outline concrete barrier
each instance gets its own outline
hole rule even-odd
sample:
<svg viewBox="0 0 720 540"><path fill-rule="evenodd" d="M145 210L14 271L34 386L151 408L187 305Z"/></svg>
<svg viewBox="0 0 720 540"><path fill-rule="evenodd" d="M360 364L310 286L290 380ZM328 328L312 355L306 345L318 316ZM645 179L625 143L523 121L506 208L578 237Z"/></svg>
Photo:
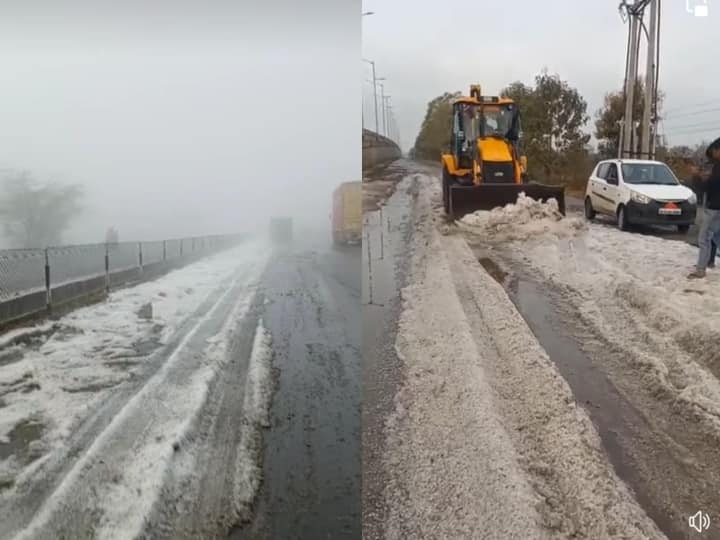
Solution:
<svg viewBox="0 0 720 540"><path fill-rule="evenodd" d="M17 321L27 317L29 318L39 314L45 314L47 311L47 291L43 289L28 293L0 302L0 328L7 322Z"/></svg>
<svg viewBox="0 0 720 540"><path fill-rule="evenodd" d="M374 132L364 129L362 136L362 168L365 170L394 161L402 156L402 152L395 142Z"/></svg>
<svg viewBox="0 0 720 540"><path fill-rule="evenodd" d="M186 251L185 240L179 241L159 242L156 250L148 250L150 261L140 266L113 268L111 263L103 273L56 282L51 280L50 287L23 292L13 297L0 300L0 332L31 321L48 317L57 318L78 307L100 301L106 297L108 291L155 279L173 270L178 269L237 245L245 239L237 234L234 239L212 242L206 238L190 239L191 251ZM163 259L169 252L170 258ZM153 243L148 243L152 249Z"/></svg>

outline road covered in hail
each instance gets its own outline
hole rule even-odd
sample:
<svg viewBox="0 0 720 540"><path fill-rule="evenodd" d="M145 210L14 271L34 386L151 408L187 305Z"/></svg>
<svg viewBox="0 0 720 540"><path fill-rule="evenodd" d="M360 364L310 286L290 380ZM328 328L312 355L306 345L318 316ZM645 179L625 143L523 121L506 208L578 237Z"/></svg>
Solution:
<svg viewBox="0 0 720 540"><path fill-rule="evenodd" d="M271 338L262 321L264 295L260 282L268 260L269 249L261 242L249 242L170 273L154 281L113 292L106 302L77 310L59 320L5 335L0 360L0 538L41 538L214 538L248 515L260 481L261 429L266 425L272 391Z"/></svg>
<svg viewBox="0 0 720 540"><path fill-rule="evenodd" d="M397 162L393 168L405 168L405 178L388 202L386 213L403 213L408 225L404 236L385 235L385 258L401 240L407 244L398 312L392 325L386 325L394 343L374 369L379 373L390 365L395 374L381 376L397 383L385 386L387 407L368 423L381 429L363 432L363 451L369 458L363 489L371 493L363 514L369 538L689 538L688 517L701 510L720 519L716 488L720 483L720 346L720 274L710 273L706 281L690 282L686 279L698 252L685 242L619 231L602 224L588 224L579 212L562 217L553 203L544 204L525 198L504 208L472 214L450 224L443 215L437 170L412 162ZM720 528L711 526L702 537L719 538ZM366 311L379 302L366 299ZM378 221L377 211L367 219Z"/></svg>

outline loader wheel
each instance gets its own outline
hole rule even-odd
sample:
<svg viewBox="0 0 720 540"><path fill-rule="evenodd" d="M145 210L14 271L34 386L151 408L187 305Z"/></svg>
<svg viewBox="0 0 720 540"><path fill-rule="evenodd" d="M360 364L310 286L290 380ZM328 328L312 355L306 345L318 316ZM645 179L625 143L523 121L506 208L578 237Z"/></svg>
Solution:
<svg viewBox="0 0 720 540"><path fill-rule="evenodd" d="M590 197L586 197L584 204L585 216L587 220L592 220L596 217L596 213L593 207L592 208L592 203Z"/></svg>
<svg viewBox="0 0 720 540"><path fill-rule="evenodd" d="M450 207L449 203L450 189L450 181L451 183L450 175L446 168L443 166L442 183L442 187L443 205L445 213L449 215Z"/></svg>

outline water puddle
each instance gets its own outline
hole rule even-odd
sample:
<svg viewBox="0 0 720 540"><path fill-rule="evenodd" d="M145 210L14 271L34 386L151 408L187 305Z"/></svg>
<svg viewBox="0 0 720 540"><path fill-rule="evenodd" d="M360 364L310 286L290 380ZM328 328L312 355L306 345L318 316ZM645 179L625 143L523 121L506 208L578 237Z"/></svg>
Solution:
<svg viewBox="0 0 720 540"><path fill-rule="evenodd" d="M103 381L105 382L100 382L89 384L83 386L71 387L63 387L62 390L69 393L73 393L95 392L106 389L111 388L118 385L121 381Z"/></svg>
<svg viewBox="0 0 720 540"><path fill-rule="evenodd" d="M123 359L119 360L114 360L103 363L109 367L118 369L123 371L127 371L136 366L140 363L138 360Z"/></svg>
<svg viewBox="0 0 720 540"><path fill-rule="evenodd" d="M26 464L31 462L40 457L38 453L31 443L41 440L45 427L41 422L33 419L28 419L20 422L7 434L6 440L0 440L0 460L5 460L14 455L21 462Z"/></svg>
<svg viewBox="0 0 720 540"><path fill-rule="evenodd" d="M33 381L33 374L27 371L21 378L6 384L0 384L0 395L9 394L13 392L29 393L33 391L38 390L41 388L38 382Z"/></svg>
<svg viewBox="0 0 720 540"><path fill-rule="evenodd" d="M478 259L480 263L491 276L500 284L504 284L507 277L508 273L503 270L496 262L491 259L487 257L482 257Z"/></svg>
<svg viewBox="0 0 720 540"><path fill-rule="evenodd" d="M0 351L0 366L4 366L15 363L21 360L25 356L20 348L16 347L8 350Z"/></svg>
<svg viewBox="0 0 720 540"><path fill-rule="evenodd" d="M577 402L586 409L597 429L608 457L618 476L634 490L637 501L663 532L672 539L685 530L678 530L678 522L669 516L665 509L647 494L633 456L623 442L631 440L639 433L650 429L645 420L617 389L575 340L563 329L565 325L555 307L553 298L536 283L522 278L515 278L509 285L508 294L534 334L569 384Z"/></svg>

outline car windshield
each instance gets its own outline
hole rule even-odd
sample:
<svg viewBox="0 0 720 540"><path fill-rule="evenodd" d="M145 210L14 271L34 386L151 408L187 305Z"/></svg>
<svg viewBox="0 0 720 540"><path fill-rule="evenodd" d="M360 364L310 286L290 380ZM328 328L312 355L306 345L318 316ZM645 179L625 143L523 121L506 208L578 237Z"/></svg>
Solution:
<svg viewBox="0 0 720 540"><path fill-rule="evenodd" d="M678 181L670 169L664 164L641 163L629 164L626 163L622 165L623 180L629 184L648 184L671 185L677 185Z"/></svg>

